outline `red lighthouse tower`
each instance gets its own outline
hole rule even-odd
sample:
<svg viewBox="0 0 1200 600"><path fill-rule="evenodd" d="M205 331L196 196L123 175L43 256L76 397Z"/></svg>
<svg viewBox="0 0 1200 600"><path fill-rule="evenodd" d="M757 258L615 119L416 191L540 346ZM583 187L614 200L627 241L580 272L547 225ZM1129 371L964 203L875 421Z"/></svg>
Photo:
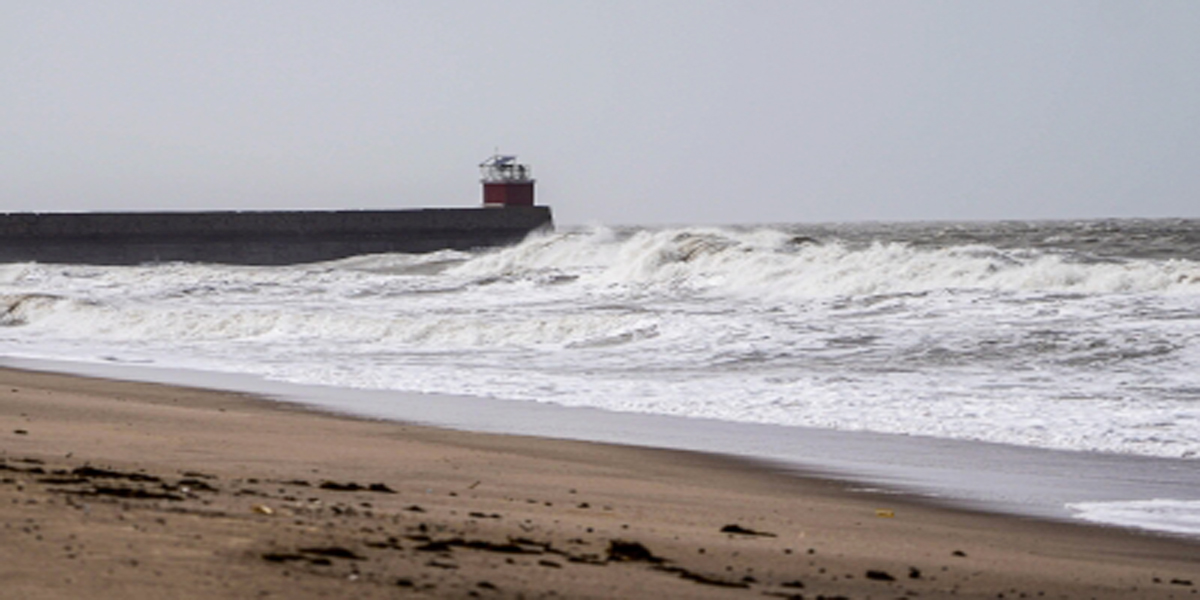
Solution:
<svg viewBox="0 0 1200 600"><path fill-rule="evenodd" d="M480 165L482 176L484 206L493 207L518 206L534 206L534 181L531 167L516 162L517 156L495 154Z"/></svg>

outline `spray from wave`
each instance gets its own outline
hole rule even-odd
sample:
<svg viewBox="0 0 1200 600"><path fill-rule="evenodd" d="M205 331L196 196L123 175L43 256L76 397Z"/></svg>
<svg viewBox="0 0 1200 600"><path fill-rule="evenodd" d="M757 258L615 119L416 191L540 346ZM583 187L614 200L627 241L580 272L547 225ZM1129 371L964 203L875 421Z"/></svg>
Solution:
<svg viewBox="0 0 1200 600"><path fill-rule="evenodd" d="M451 269L449 273L483 279L523 277L547 279L547 274L560 274L556 281L578 278L592 285L652 286L776 299L914 293L950 290L978 290L1012 292L1140 293L1196 290L1200 287L1200 264L1185 260L1084 260L1059 252L1022 249L1006 250L980 245L956 246L932 249L920 248L901 242L876 242L860 247L837 240L825 242L780 230L676 229L619 233L603 227L577 232L534 236L522 244L469 260Z"/></svg>

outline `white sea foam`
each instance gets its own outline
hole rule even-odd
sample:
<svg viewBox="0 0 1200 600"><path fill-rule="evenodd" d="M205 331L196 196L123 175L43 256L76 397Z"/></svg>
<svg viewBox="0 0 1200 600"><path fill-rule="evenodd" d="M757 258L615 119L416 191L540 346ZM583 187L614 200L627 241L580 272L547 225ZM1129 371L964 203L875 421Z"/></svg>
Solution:
<svg viewBox="0 0 1200 600"><path fill-rule="evenodd" d="M1074 503L1067 505L1068 509L1074 511L1077 517L1091 522L1150 530L1193 535L1200 535L1200 500L1153 499L1152 500Z"/></svg>
<svg viewBox="0 0 1200 600"><path fill-rule="evenodd" d="M1070 251L982 244L934 245L888 239L813 239L782 229L700 228L622 231L601 228L532 237L522 244L490 252L362 257L313 265L268 268L175 264L128 267L0 265L0 354L80 360L119 360L260 374L287 381L355 387L458 393L602 408L741 421L974 439L1041 447L1179 457L1200 457L1200 265L1190 260L1097 257Z"/></svg>

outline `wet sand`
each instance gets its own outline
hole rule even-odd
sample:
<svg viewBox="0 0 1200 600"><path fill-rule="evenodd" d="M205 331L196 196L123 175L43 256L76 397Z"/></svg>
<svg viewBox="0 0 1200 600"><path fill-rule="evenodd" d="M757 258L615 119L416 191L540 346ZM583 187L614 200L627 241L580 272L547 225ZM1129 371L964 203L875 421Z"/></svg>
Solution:
<svg viewBox="0 0 1200 600"><path fill-rule="evenodd" d="M0 598L306 598L445 597L518 598L758 597L849 598L1200 598L1200 541L1080 524L1050 522L938 506L901 494L857 491L856 484L779 472L766 465L718 456L634 447L455 431L326 415L234 393L0 369Z"/></svg>

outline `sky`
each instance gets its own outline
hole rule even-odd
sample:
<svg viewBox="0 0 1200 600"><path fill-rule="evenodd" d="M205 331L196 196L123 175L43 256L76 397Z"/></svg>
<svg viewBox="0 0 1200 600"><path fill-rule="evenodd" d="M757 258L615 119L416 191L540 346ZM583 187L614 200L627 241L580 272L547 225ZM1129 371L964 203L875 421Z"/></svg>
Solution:
<svg viewBox="0 0 1200 600"><path fill-rule="evenodd" d="M508 1L108 0L101 2L0 0L0 212L45 211L360 209L471 206L481 203L478 164L496 151L517 155L535 171L539 203L551 205L560 224L754 224L848 221L1200 217L1200 1L1051 1L515 0Z"/></svg>

